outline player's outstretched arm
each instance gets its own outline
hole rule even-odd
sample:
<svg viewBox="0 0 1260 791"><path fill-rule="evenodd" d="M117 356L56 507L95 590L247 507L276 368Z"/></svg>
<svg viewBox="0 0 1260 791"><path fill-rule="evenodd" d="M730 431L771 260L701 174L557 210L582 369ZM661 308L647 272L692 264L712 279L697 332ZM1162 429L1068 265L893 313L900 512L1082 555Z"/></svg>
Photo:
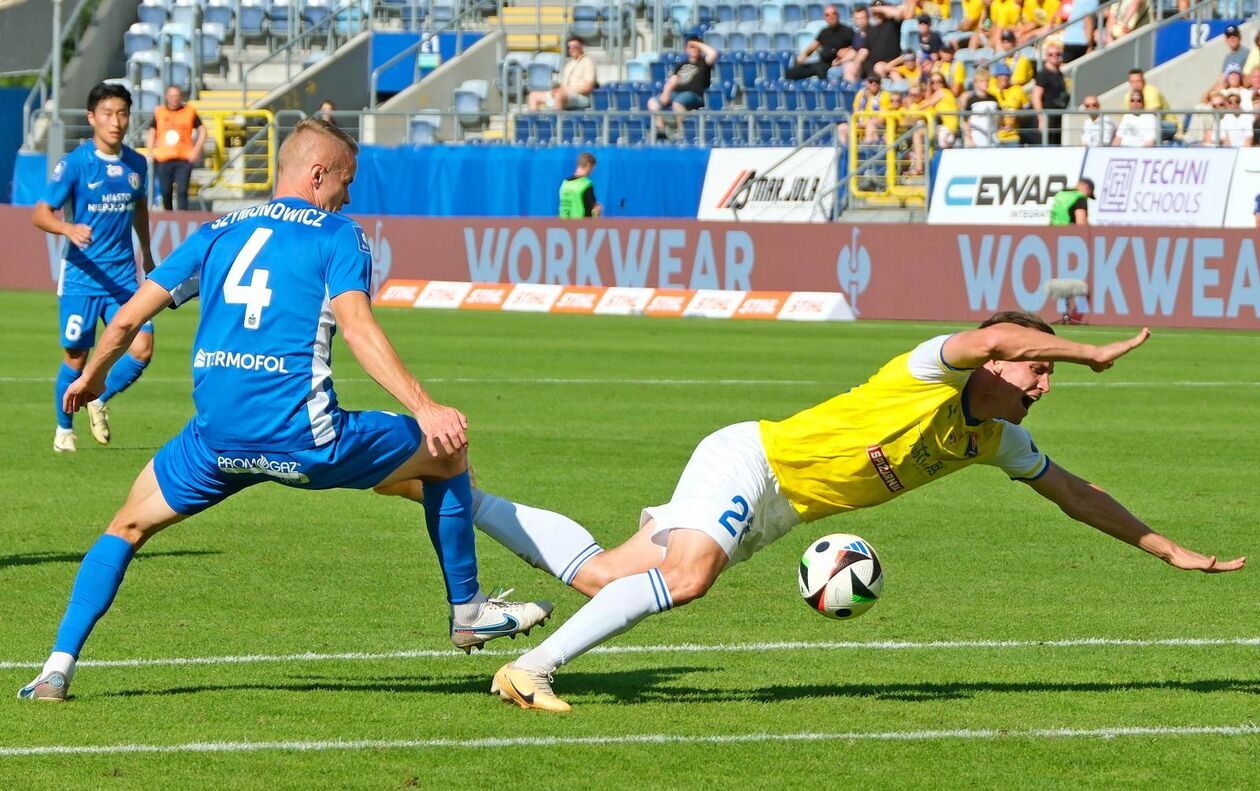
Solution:
<svg viewBox="0 0 1260 791"><path fill-rule="evenodd" d="M171 303L171 293L153 281L145 281L131 298L117 312L102 335L81 375L66 391L63 402L64 411L72 413L97 397L104 391L106 376L112 366L130 346L142 326Z"/></svg>
<svg viewBox="0 0 1260 791"><path fill-rule="evenodd" d="M1019 361L1067 362L1085 365L1098 372L1108 369L1121 357L1144 343L1151 336L1148 328L1130 338L1101 346L1079 343L1031 328L1009 323L999 323L984 328L960 332L950 337L942 347L942 355L946 363L956 368L976 368L991 360Z"/></svg>
<svg viewBox="0 0 1260 791"><path fill-rule="evenodd" d="M1244 566L1246 558L1242 557L1227 561L1218 561L1216 556L1206 556L1185 548L1168 538L1152 530L1100 487L1069 472L1051 462L1047 472L1030 484L1039 494L1055 503L1069 516L1161 559L1179 569L1213 573L1239 570Z"/></svg>
<svg viewBox="0 0 1260 791"><path fill-rule="evenodd" d="M339 330L355 358L369 375L417 418L431 454L437 457L455 453L467 446L466 430L468 425L466 417L457 410L434 402L421 385L408 371L388 338L373 316L368 295L356 290L341 293L330 302Z"/></svg>

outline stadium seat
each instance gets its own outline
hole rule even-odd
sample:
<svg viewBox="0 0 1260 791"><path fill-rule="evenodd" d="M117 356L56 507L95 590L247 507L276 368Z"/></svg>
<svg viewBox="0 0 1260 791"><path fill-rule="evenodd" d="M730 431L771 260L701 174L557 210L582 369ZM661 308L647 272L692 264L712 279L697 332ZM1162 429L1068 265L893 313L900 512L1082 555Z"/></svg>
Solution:
<svg viewBox="0 0 1260 791"><path fill-rule="evenodd" d="M195 29L198 25L198 18L201 14L200 4L192 0L178 0L169 7L168 21L182 25L190 29Z"/></svg>
<svg viewBox="0 0 1260 791"><path fill-rule="evenodd" d="M332 15L334 10L332 0L303 0L301 8L301 15L304 27L308 30L316 28Z"/></svg>
<svg viewBox="0 0 1260 791"><path fill-rule="evenodd" d="M192 86L192 59L187 51L180 50L172 53L165 63L164 83L177 85L188 94Z"/></svg>
<svg viewBox="0 0 1260 791"><path fill-rule="evenodd" d="M795 42L793 33L786 30L779 30L772 33L769 49L777 50L792 50Z"/></svg>
<svg viewBox="0 0 1260 791"><path fill-rule="evenodd" d="M286 39L297 33L295 25L297 15L290 0L270 0L267 9L268 31L273 43L279 39Z"/></svg>
<svg viewBox="0 0 1260 791"><path fill-rule="evenodd" d="M781 22L786 23L799 23L805 21L805 15L804 6L800 3L793 0L789 0L782 4L782 17Z"/></svg>
<svg viewBox="0 0 1260 791"><path fill-rule="evenodd" d="M532 53L508 52L505 56L504 60L500 67L500 78L499 89L507 101L518 102L524 102L527 79L528 65L532 59Z"/></svg>
<svg viewBox="0 0 1260 791"><path fill-rule="evenodd" d="M166 23L168 16L168 8L165 0L144 0L137 10L137 15L140 23L150 25L156 28L159 28Z"/></svg>
<svg viewBox="0 0 1260 791"><path fill-rule="evenodd" d="M572 6L572 24L570 28L570 33L580 38L589 45L598 40L600 35L600 8L592 3L577 3Z"/></svg>
<svg viewBox="0 0 1260 791"><path fill-rule="evenodd" d="M235 18L233 0L209 0L203 7L203 24L216 24L221 25L227 34L233 34Z"/></svg>
<svg viewBox="0 0 1260 791"><path fill-rule="evenodd" d="M784 74L783 64L776 52L762 51L756 53L757 58L760 68L760 73L762 78L768 81L777 81L783 78Z"/></svg>
<svg viewBox="0 0 1260 791"><path fill-rule="evenodd" d="M157 49L158 43L158 29L149 24L141 23L134 23L124 35L124 55L128 58L138 52Z"/></svg>
<svg viewBox="0 0 1260 791"><path fill-rule="evenodd" d="M705 92L705 109L713 111L720 111L725 109L725 98L721 88L711 88Z"/></svg>
<svg viewBox="0 0 1260 791"><path fill-rule="evenodd" d="M753 51L771 50L772 38L772 31L777 33L777 26L768 24L762 26L762 28L752 33L749 38L749 49Z"/></svg>
<svg viewBox="0 0 1260 791"><path fill-rule="evenodd" d="M736 30L727 35L726 40L726 51L733 52L743 52L748 50L750 45L750 38L748 34L742 31Z"/></svg>
<svg viewBox="0 0 1260 791"><path fill-rule="evenodd" d="M633 89L631 85L626 83L619 83L615 85L611 98L611 105L613 110L620 111L627 111L637 109L642 109L644 108L636 103L636 97Z"/></svg>
<svg viewBox="0 0 1260 791"><path fill-rule="evenodd" d="M133 53L127 60L127 69L130 80L134 83L142 85L145 80L152 79L161 79L163 64L160 53L156 49Z"/></svg>
<svg viewBox="0 0 1260 791"><path fill-rule="evenodd" d="M437 111L422 111L421 113L411 116L409 120L409 140L412 146L432 145L439 142L439 134L441 123L441 114Z"/></svg>
<svg viewBox="0 0 1260 791"><path fill-rule="evenodd" d="M464 81L452 94L453 107L459 121L465 128L483 126L487 119L483 104L488 94L488 81L479 79L470 79Z"/></svg>
<svg viewBox="0 0 1260 791"><path fill-rule="evenodd" d="M527 68L527 82L529 91L548 91L552 89L553 78L555 70L550 62L532 61Z"/></svg>
<svg viewBox="0 0 1260 791"><path fill-rule="evenodd" d="M453 27L458 14L455 4L455 0L434 0L430 8L429 23L434 30L443 30Z"/></svg>
<svg viewBox="0 0 1260 791"><path fill-rule="evenodd" d="M734 22L737 18L737 7L735 3L729 2L720 2L715 4L714 8L716 21L720 23L727 22Z"/></svg>
<svg viewBox="0 0 1260 791"><path fill-rule="evenodd" d="M761 21L769 23L780 24L784 21L783 4L780 0L771 0L768 2L763 2L760 7L760 17Z"/></svg>
<svg viewBox="0 0 1260 791"><path fill-rule="evenodd" d="M152 112L161 103L165 88L163 80L159 77L143 79L140 83L140 112Z"/></svg>
<svg viewBox="0 0 1260 791"><path fill-rule="evenodd" d="M242 36L249 39L258 39L266 36L266 28L265 24L266 10L261 0L240 0L238 24Z"/></svg>
<svg viewBox="0 0 1260 791"><path fill-rule="evenodd" d="M169 22L162 27L159 36L159 48L168 52L172 52L189 49L192 45L192 29L186 26L175 23Z"/></svg>

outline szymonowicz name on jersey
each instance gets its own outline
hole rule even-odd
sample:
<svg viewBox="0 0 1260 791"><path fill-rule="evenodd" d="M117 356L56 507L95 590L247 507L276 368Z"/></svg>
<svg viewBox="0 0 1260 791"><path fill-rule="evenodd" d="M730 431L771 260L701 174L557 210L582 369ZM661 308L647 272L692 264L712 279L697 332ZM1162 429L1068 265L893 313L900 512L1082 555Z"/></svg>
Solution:
<svg viewBox="0 0 1260 791"><path fill-rule="evenodd" d="M322 227L323 221L329 214L314 208L290 207L278 202L265 204L233 211L214 221L210 227L214 229L218 229L241 220L265 216L280 221L298 223L313 227Z"/></svg>

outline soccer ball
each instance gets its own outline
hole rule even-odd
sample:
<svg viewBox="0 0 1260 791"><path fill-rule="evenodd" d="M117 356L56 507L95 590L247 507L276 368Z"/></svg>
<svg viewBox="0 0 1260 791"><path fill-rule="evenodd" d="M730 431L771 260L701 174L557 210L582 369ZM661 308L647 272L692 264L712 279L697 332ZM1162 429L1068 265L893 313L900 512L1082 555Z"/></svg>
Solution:
<svg viewBox="0 0 1260 791"><path fill-rule="evenodd" d="M810 607L825 616L841 620L855 618L870 609L879 598L884 584L883 569L874 548L860 537L849 534L831 534L818 539L805 552L800 561L799 574L799 589L802 597Z"/></svg>

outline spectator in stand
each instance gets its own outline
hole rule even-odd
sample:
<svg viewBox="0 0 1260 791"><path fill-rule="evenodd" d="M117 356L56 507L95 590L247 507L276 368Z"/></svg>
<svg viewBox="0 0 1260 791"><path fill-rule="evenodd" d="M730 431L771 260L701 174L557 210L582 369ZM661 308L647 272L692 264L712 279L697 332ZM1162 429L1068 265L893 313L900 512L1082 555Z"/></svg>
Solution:
<svg viewBox="0 0 1260 791"><path fill-rule="evenodd" d="M964 64L955 60L956 47L955 43L948 43L942 49L937 60L933 63L930 71L931 75L941 75L944 79L946 84L956 97L961 96L965 89L966 71Z"/></svg>
<svg viewBox="0 0 1260 791"><path fill-rule="evenodd" d="M937 72L929 77L928 90L925 96L917 102L916 109L927 111L936 121L936 144L939 149L951 148L957 139L959 131L958 105L957 98L946 82L945 77ZM914 142L917 158L920 162L924 160L923 149L928 131L924 128L916 131Z"/></svg>
<svg viewBox="0 0 1260 791"><path fill-rule="evenodd" d="M1025 42L1047 32L1060 21L1058 16L1060 7L1060 0L1024 0L1022 6L1018 33L1019 41Z"/></svg>
<svg viewBox="0 0 1260 791"><path fill-rule="evenodd" d="M1013 84L1023 86L1031 82L1035 76L1035 70L1031 60L1020 51L1016 50L1016 36L1014 32L1007 30L1001 35L999 48L1000 62L1004 64L1010 69Z"/></svg>
<svg viewBox="0 0 1260 791"><path fill-rule="evenodd" d="M1089 95L1084 98L1081 108L1088 114L1084 122L1080 141L1081 145L1092 147L1110 145L1116 135L1116 127L1114 121L1100 112L1101 107L1099 98L1095 95Z"/></svg>
<svg viewBox="0 0 1260 791"><path fill-rule="evenodd" d="M958 31L973 33L967 45L973 48L980 46L980 38L988 21L988 14L989 6L987 0L962 0L961 13L962 18L959 23Z"/></svg>
<svg viewBox="0 0 1260 791"><path fill-rule="evenodd" d="M329 99L324 99L321 103L315 116L335 126L337 125L334 119L334 115L336 111L336 107L333 101Z"/></svg>
<svg viewBox="0 0 1260 791"><path fill-rule="evenodd" d="M1163 111L1165 114L1161 120L1156 118L1161 130L1161 135L1160 139L1165 141L1173 139L1180 128L1180 119L1174 114L1167 113L1169 106L1167 100L1159 89L1145 81L1144 72L1137 67L1128 72L1128 81L1130 92L1141 92L1144 98L1144 107L1148 110Z"/></svg>
<svg viewBox="0 0 1260 791"><path fill-rule="evenodd" d="M853 29L854 33L852 46L853 54L852 58L844 62L842 66L828 71L827 79L841 81L845 90L852 90L857 88L864 72L865 60L870 56L867 41L870 28L869 21L869 12L866 6L858 5L853 8Z"/></svg>
<svg viewBox="0 0 1260 791"><path fill-rule="evenodd" d="M1188 138L1192 140L1198 138L1204 146L1216 146L1222 144L1222 135L1221 122L1227 109L1225 94L1219 91L1210 91L1207 100L1207 109L1212 111L1212 115L1195 115L1192 121L1192 133L1188 129Z"/></svg>
<svg viewBox="0 0 1260 791"><path fill-rule="evenodd" d="M1152 9L1150 0L1120 0L1117 4L1109 7L1106 13L1106 42L1109 43L1124 37L1138 28L1150 22L1152 18Z"/></svg>
<svg viewBox="0 0 1260 791"><path fill-rule="evenodd" d="M1260 104L1254 103L1252 97L1258 92L1260 92L1260 67L1247 73L1247 80L1241 92L1242 98L1242 108L1248 112L1260 112Z"/></svg>
<svg viewBox="0 0 1260 791"><path fill-rule="evenodd" d="M934 56L942 50L944 45L941 35L932 28L933 18L926 14L920 14L917 19L919 49L921 58Z"/></svg>
<svg viewBox="0 0 1260 791"><path fill-rule="evenodd" d="M990 91L990 72L985 69L977 69L973 76L973 90L962 98L961 107L964 112L962 121L965 141L970 147L988 147L996 145L994 118L999 107L997 100Z"/></svg>
<svg viewBox="0 0 1260 791"><path fill-rule="evenodd" d="M994 84L990 85L990 92L997 101L998 105L1004 112L1001 116L995 137L998 145L1019 145L1022 141L1021 128L1027 124L1018 112L1027 108L1029 104L1028 97L1022 86L1013 84L1011 69L1003 62L998 62L993 69Z"/></svg>
<svg viewBox="0 0 1260 791"><path fill-rule="evenodd" d="M165 89L164 103L155 109L154 116L146 135L146 144L155 163L156 176L161 189L163 204L165 210L188 209L189 183L192 171L201 158L207 133L196 111L185 103L182 89L176 85L170 85Z"/></svg>
<svg viewBox="0 0 1260 791"><path fill-rule="evenodd" d="M1155 147L1160 139L1160 121L1156 113L1146 111L1144 95L1140 90L1132 90L1128 95L1129 112L1123 116L1112 141L1113 145L1128 147Z"/></svg>
<svg viewBox="0 0 1260 791"><path fill-rule="evenodd" d="M1060 19L1069 23L1061 33L1063 41L1063 63L1069 63L1094 50L1098 26L1096 16L1099 5L1098 0L1064 0L1060 7Z"/></svg>
<svg viewBox="0 0 1260 791"><path fill-rule="evenodd" d="M896 78L904 80L911 85L920 84L924 76L924 70L916 52L911 49L905 49L900 56L888 64L891 68L891 75Z"/></svg>
<svg viewBox="0 0 1260 791"><path fill-rule="evenodd" d="M583 110L591 107L591 95L597 84L596 67L592 58L584 52L583 40L575 36L570 36L566 42L568 58L561 70L558 85L549 91L532 91L528 94L527 103L529 110L536 111L545 108L563 110Z"/></svg>
<svg viewBox="0 0 1260 791"><path fill-rule="evenodd" d="M827 5L824 11L824 19L826 26L820 29L815 39L809 43L801 54L797 56L796 63L786 70L785 77L790 80L799 80L814 77L825 79L832 67L843 68L844 64L856 57L854 46L854 30L840 22L837 6ZM810 56L817 54L817 59L813 62L807 62Z"/></svg>
<svg viewBox="0 0 1260 791"><path fill-rule="evenodd" d="M1243 68L1244 74L1250 76L1255 69L1260 68L1260 32L1257 32L1254 42L1254 47L1250 49Z"/></svg>
<svg viewBox="0 0 1260 791"><path fill-rule="evenodd" d="M950 0L910 0L905 0L901 7L902 20L910 20L922 16L927 16L931 19L948 20L951 16L951 4Z"/></svg>
<svg viewBox="0 0 1260 791"><path fill-rule="evenodd" d="M1234 94L1225 96L1226 112L1220 121L1219 130L1219 145L1226 147L1249 147L1253 144L1254 136L1254 119L1251 114L1242 112L1240 95Z"/></svg>
<svg viewBox="0 0 1260 791"><path fill-rule="evenodd" d="M687 38L686 45L687 60L677 66L673 75L667 80L659 97L654 97L648 101L649 110L658 113L665 108L671 108L677 115L677 128L681 134L683 122L683 113L704 107L704 95L710 86L713 67L719 56L718 50L705 43L699 36L692 35ZM665 137L665 124L663 116L657 114L655 118L658 139Z"/></svg>
<svg viewBox="0 0 1260 791"><path fill-rule="evenodd" d="M989 6L988 16L990 21L990 46L994 49L1001 49L1001 42L1004 35L1009 32L1011 37L1010 41L1014 43L1016 34L1022 15L1022 5L1021 0L992 0Z"/></svg>
<svg viewBox="0 0 1260 791"><path fill-rule="evenodd" d="M853 114L862 113L873 114L861 120L863 131L863 143L872 144L879 141L882 126L881 117L877 114L888 109L890 102L890 96L888 91L882 89L882 79L876 75L871 75L866 78L863 87L853 96L852 109Z"/></svg>
<svg viewBox="0 0 1260 791"><path fill-rule="evenodd" d="M1042 66L1035 76L1032 94L1032 107L1038 111L1051 110L1065 110L1069 105L1070 96L1060 67L1062 60L1062 47L1052 38L1048 39L1044 49ZM1061 130L1062 118L1061 114L1041 112L1038 116L1038 128L1042 133L1036 142L1056 146L1061 144Z"/></svg>
<svg viewBox="0 0 1260 791"><path fill-rule="evenodd" d="M1239 73L1243 73L1250 54L1248 49L1241 47L1241 31L1236 25L1229 25L1224 32L1224 36L1227 47L1227 52L1222 61L1222 72L1226 71L1232 66L1236 66Z"/></svg>
<svg viewBox="0 0 1260 791"><path fill-rule="evenodd" d="M1251 92L1244 89L1242 76L1240 67L1235 64L1229 64L1223 74L1221 79L1218 84L1220 90L1227 95L1240 95L1245 92Z"/></svg>
<svg viewBox="0 0 1260 791"><path fill-rule="evenodd" d="M865 74L876 74L882 77L886 76L891 68L889 64L897 59L901 52L900 36L901 8L886 4L885 0L873 0L869 8L873 23L867 32L867 47L868 53L863 64Z"/></svg>

